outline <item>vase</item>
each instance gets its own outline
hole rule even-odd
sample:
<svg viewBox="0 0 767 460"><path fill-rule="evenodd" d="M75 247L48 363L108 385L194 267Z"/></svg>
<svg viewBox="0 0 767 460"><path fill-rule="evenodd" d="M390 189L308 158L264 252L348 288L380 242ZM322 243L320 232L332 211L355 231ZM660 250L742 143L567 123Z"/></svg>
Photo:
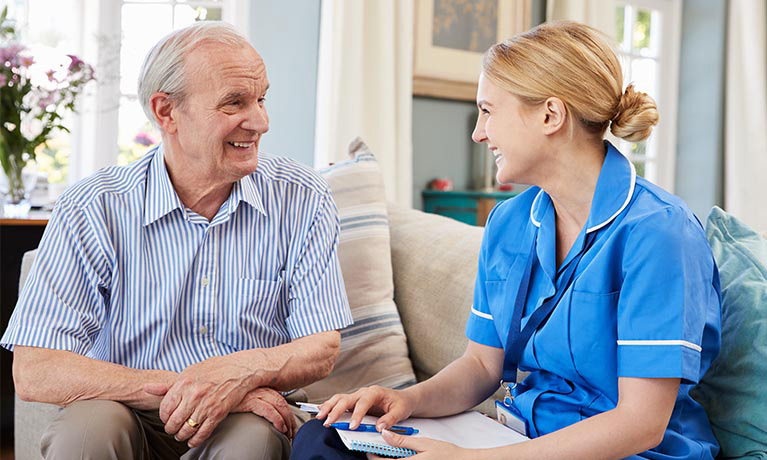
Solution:
<svg viewBox="0 0 767 460"><path fill-rule="evenodd" d="M3 217L8 218L24 218L28 217L31 206L29 200L29 192L31 188L24 180L23 171L26 163L21 159L21 154L17 157L12 154L7 162L3 164L7 182L7 190L3 202Z"/></svg>

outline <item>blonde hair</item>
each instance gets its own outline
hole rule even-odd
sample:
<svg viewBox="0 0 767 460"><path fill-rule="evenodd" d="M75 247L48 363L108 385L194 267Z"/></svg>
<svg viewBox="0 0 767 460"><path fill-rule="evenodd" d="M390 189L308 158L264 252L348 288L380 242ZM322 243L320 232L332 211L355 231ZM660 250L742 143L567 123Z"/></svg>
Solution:
<svg viewBox="0 0 767 460"><path fill-rule="evenodd" d="M636 142L646 139L659 118L655 102L649 95L635 90L632 83L623 91L623 81L620 63L614 52L600 32L588 26L570 21L545 23L493 46L485 53L483 61L483 72L490 81L530 104L540 104L550 97L557 97L564 102L573 119L578 120L590 132L603 136L608 126L614 135L629 141Z"/></svg>

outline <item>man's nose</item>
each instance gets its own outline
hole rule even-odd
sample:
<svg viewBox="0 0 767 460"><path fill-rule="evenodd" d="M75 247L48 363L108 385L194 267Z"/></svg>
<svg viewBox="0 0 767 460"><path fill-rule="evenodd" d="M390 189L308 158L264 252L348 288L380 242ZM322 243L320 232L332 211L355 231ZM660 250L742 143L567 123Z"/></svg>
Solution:
<svg viewBox="0 0 767 460"><path fill-rule="evenodd" d="M242 128L255 131L262 134L268 131L269 127L269 118L265 106L257 104L254 104L252 109L248 112L246 120L242 123Z"/></svg>

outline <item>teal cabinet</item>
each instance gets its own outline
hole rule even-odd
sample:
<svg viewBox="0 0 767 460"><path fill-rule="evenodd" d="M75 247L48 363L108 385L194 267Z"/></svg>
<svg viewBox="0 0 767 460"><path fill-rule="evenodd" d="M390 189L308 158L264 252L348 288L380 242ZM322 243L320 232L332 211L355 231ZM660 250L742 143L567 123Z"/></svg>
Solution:
<svg viewBox="0 0 767 460"><path fill-rule="evenodd" d="M519 191L493 191L489 192L473 191L451 191L423 190L422 195L423 199L424 211L449 217L471 225L484 226L490 212L497 203L504 200L518 195Z"/></svg>

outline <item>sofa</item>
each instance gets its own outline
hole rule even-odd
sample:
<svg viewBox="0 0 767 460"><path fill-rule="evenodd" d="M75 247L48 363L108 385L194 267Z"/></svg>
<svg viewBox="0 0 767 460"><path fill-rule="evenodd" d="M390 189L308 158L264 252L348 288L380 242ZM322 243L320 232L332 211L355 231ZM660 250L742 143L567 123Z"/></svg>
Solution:
<svg viewBox="0 0 767 460"><path fill-rule="evenodd" d="M464 327L471 303L478 251L483 229L464 224L445 217L390 205L389 213L394 291L394 300L398 308L404 328L414 372L419 381L428 378L461 354L466 346ZM39 438L58 408L48 404L25 402L15 398L15 454L17 460L39 459ZM36 251L32 251L24 255L20 285L23 285ZM492 398L481 407L486 411L492 411Z"/></svg>
<svg viewBox="0 0 767 460"><path fill-rule="evenodd" d="M335 167L325 172L338 206L341 223L339 256L352 311L362 334L342 334L342 351L331 377L306 388L310 400L318 401L337 391L349 391L362 385L377 384L399 387L427 379L463 353L466 346L464 327L470 311L477 260L483 230L448 218L386 203L382 193L382 181L373 157L363 144L350 147L351 165ZM724 211L714 208L707 222L707 234L720 269L723 295L723 349L701 384L695 388L694 397L704 405L723 449L721 458L767 459L767 291L767 240ZM39 458L39 438L58 407L46 404L22 402L17 397L15 407L15 439L16 459L23 460ZM367 335L376 330L368 314L371 305L378 309L389 306L397 311L379 315L381 335ZM24 282L34 255L34 250L23 257L20 287ZM500 397L500 390L477 408L494 416L493 400ZM369 299L371 291L377 292L383 299ZM376 278L384 284L378 287L370 286ZM368 221L370 231L360 231ZM376 247L369 255L364 253L369 247Z"/></svg>

